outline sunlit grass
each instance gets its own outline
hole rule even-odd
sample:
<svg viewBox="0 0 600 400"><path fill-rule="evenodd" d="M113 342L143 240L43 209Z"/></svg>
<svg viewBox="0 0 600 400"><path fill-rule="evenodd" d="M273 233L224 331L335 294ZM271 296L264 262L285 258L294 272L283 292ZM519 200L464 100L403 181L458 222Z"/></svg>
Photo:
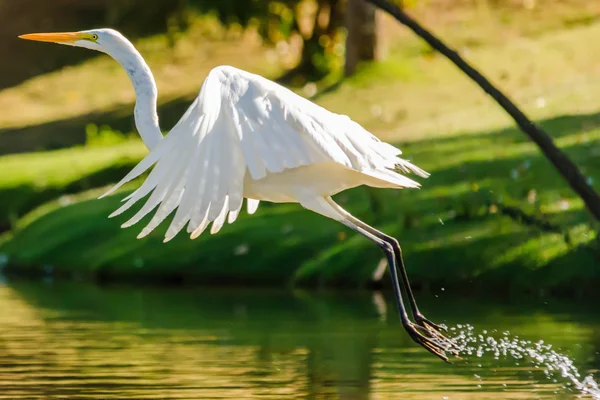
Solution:
<svg viewBox="0 0 600 400"><path fill-rule="evenodd" d="M427 141L414 141L404 148L416 163L432 173L419 190L378 190L373 193L383 206L379 215L370 212L365 189L359 188L340 195L335 198L352 212L398 238L402 244L406 260L415 282L462 282L477 278L480 284L506 279L518 270L518 278L511 279L509 284L526 288L531 279L536 279L538 286L559 286L580 274L595 276L592 253L576 251L578 245L588 245L595 236L589 225L590 219L580 202L531 142L523 139L519 130L510 130ZM292 275L297 283L363 285L370 279L381 253L372 243L349 232L339 224L308 212L296 205L261 205L255 216L242 215L235 224L225 226L217 236L206 233L193 242L183 233L167 244L162 244L166 223L144 240L134 239L148 218L132 228L120 229L120 225L131 213L113 220L107 218L130 188L123 192L103 200L94 199L104 190L98 189L73 196L63 197L38 209L19 222L13 238L0 247L0 251L8 254L11 262L24 268L50 264L63 273L95 277L104 275L145 279L158 279L162 276L176 276L180 279L206 281L241 280L248 283L288 282ZM583 137L577 130L578 122L570 125L574 133L565 132L559 139L569 154L593 175L598 174L600 165L589 155L600 136L600 130L588 131ZM503 216L497 209L504 205L517 207L562 229L571 238L568 243L563 234L549 233ZM571 267L562 282L545 273L546 269L578 263L578 268ZM447 165L446 158L451 153L457 159ZM561 124L549 121L549 131ZM470 145L480 137L481 146ZM482 146L489 157L481 156Z"/></svg>
<svg viewBox="0 0 600 400"><path fill-rule="evenodd" d="M369 211L367 192L362 188L337 196L337 200L354 213L399 238L415 282L465 282L476 278L480 282L513 284L525 288L533 278L541 285L564 286L578 276L597 277L591 253L577 246L587 246L595 237L582 203L537 148L490 99L443 58L428 53L411 38L406 46L394 46L391 56L382 63L369 65L335 90L316 100L330 110L347 114L377 135L399 145L409 159L433 174L420 190L372 191L384 209L378 214ZM95 200L101 188L120 179L147 151L138 139L103 147L85 146L66 150L0 157L0 182L0 216L13 227L14 238L5 239L0 251L8 254L13 265L35 268L49 264L66 273L128 277L173 275L186 280L241 280L254 283L288 282L292 276L297 283L361 285L368 281L381 255L378 247L349 233L343 226L302 210L298 205L261 205L257 216L245 216L213 237L206 233L193 242L182 234L169 244L161 244L165 224L145 240L134 240L142 225L123 230L118 227L125 218L107 219L125 193L102 200ZM511 41L482 43L462 52L552 134L557 144L576 162L594 185L600 174L600 114L600 74L595 53L588 46L600 33L600 24L591 23L532 37L520 36ZM36 79L0 94L0 105L5 104L10 112L0 117L0 126L24 125L132 103L134 94L117 64L104 57ZM278 66L264 62L268 50L260 46L240 46L240 40L212 41L193 31L170 50L161 36L139 43L156 73L163 99L194 96L210 67L223 63L232 64L275 76ZM505 205L519 208L558 227L568 235L548 233L503 216L498 207ZM102 75L102 86L118 88L108 91L84 82ZM64 88L71 81L76 93L71 108ZM23 113L34 103L31 118Z"/></svg>
<svg viewBox="0 0 600 400"><path fill-rule="evenodd" d="M28 211L47 201L67 193L74 193L113 181L119 174L123 174L137 162L141 159L147 150L139 140L127 140L122 143L106 147L81 147L42 153L32 153L0 157L0 226L9 226L16 227L16 221Z"/></svg>
<svg viewBox="0 0 600 400"><path fill-rule="evenodd" d="M40 153L33 153L5 156L0 158L0 170L11 172L0 175L0 187L6 188L33 183L36 188L42 189L49 186L62 186L68 184L81 177L98 171L113 163L140 159L147 151L140 140L136 140L112 146L102 147L84 147Z"/></svg>
<svg viewBox="0 0 600 400"><path fill-rule="evenodd" d="M513 122L500 107L451 63L439 55L410 56L401 48L381 64L367 67L336 91L319 98L319 102L327 108L348 114L384 138L404 141L481 131L505 126ZM533 118L539 119L561 114L592 112L597 110L595 99L600 98L600 71L597 67L598 57L589 51L589 40L600 35L600 23L562 31L550 32L533 40L529 38L520 38L501 44L479 47L461 51L466 59L471 62ZM338 101L343 94L348 101Z"/></svg>

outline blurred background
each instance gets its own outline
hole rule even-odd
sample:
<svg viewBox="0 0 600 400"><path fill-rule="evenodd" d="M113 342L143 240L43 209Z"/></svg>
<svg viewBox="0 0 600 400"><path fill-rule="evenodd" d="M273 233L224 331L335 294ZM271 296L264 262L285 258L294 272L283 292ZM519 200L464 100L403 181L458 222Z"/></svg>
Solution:
<svg viewBox="0 0 600 400"><path fill-rule="evenodd" d="M596 302L600 277L599 225L567 183L507 114L456 67L395 20L360 0L0 0L0 394L0 398L257 399L575 399L582 392L579 383L600 371L600 323ZM82 49L18 40L23 33L90 29L101 27L117 28L133 41L152 69L159 89L159 116L165 135L197 95L210 69L224 63L267 76L334 112L347 114L380 138L400 146L405 157L432 174L419 190L380 190L361 187L336 195L336 200L356 216L398 238L421 309L429 319L452 326L449 335L472 339L473 346L461 361L447 365L413 343L401 327L378 247L340 224L290 204L261 203L255 216L244 215L212 237L207 233L193 241L183 234L162 245L166 222L142 241L135 238L146 220L128 230L119 227L132 213L113 219L106 218L140 182L132 182L108 199L96 199L148 154L133 125L134 92L123 69L108 56ZM600 2L585 0L402 0L394 3L452 46L536 121L577 165L589 184L600 189ZM515 341L527 339L499 356L491 344ZM541 340L554 346L560 357L536 343Z"/></svg>
<svg viewBox="0 0 600 400"><path fill-rule="evenodd" d="M134 240L140 228L119 229L120 221L106 218L137 181L116 195L99 201L96 197L127 173L147 152L134 130L133 113L134 93L121 66L106 56L88 50L17 40L17 35L31 32L68 31L105 27L116 28L134 41L155 74L160 94L159 118L166 134L192 101L211 67L228 64L264 75L335 112L347 114L376 135L399 146L406 157L432 174L419 190L394 191L359 188L338 195L336 199L357 216L400 239L413 284L422 290L469 286L470 290L578 295L595 292L600 279L597 224L568 185L512 120L466 76L411 32L384 13L359 0L176 0L102 0L84 1L0 0L0 264L5 274L97 281L242 284L246 285L367 287L380 278L380 249L336 223L292 205L261 204L257 216L244 217L215 236L205 235L193 242L184 234L163 246L164 225L148 238ZM557 145L574 160L593 187L600 181L600 56L592 47L600 33L600 3L583 0L408 0L396 3L457 50L552 135Z"/></svg>

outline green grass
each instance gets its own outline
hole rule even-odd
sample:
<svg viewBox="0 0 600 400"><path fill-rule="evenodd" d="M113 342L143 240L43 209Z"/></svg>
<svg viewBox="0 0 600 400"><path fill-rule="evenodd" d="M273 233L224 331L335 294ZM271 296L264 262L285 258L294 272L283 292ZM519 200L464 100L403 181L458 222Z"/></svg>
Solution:
<svg viewBox="0 0 600 400"><path fill-rule="evenodd" d="M512 128L510 119L469 80L441 57L429 54L414 38L393 47L386 61L366 66L356 76L343 82L336 90L318 97L318 102L333 111L346 113L383 139L399 144L405 155L432 174L420 190L391 191L356 188L335 198L357 216L400 239L413 284L462 285L531 290L535 287L562 290L582 286L592 289L600 280L591 246L597 228L573 192L524 134ZM128 229L118 228L127 215L113 220L106 218L134 183L116 196L96 201L105 186L118 180L146 151L137 139L99 147L87 146L55 151L0 157L0 182L0 221L14 228L0 239L0 252L9 258L9 271L40 273L50 268L69 277L234 282L260 284L363 285L368 282L382 255L377 247L338 224L293 205L261 204L256 216L244 216L212 237L207 232L194 242L182 234L168 244L161 244L165 225L143 241L134 239L143 225ZM544 126L589 178L600 178L600 113L600 80L597 55L588 48L600 31L600 24L586 23L548 32L534 31L499 43L486 35L466 56ZM115 117L114 107L131 106L131 91L113 62L104 57L43 77L0 93L0 104L11 105L0 124L9 127L19 126L27 136L27 124L44 123L42 129L63 131L53 118L65 118L83 130L89 114L123 124L123 116ZM209 67L226 62L274 77L278 67L263 61L270 51L256 45L240 48L240 41L201 41L201 56L183 57L173 65L164 64L174 55L184 55L201 38L193 33L168 53L161 38L150 39L140 45L156 72L162 94L161 120L173 123L197 91ZM504 205L517 207L560 228L565 234L547 233L502 215L496 210ZM88 104L70 108L61 107L67 82L77 97L93 91ZM103 85L119 90L101 92L85 85L92 76L107 77ZM29 116L17 113L34 103L44 110ZM379 213L370 212L369 197L382 206ZM47 100L40 100L48 87L53 88ZM52 110L60 109L62 114L53 117Z"/></svg>
<svg viewBox="0 0 600 400"><path fill-rule="evenodd" d="M18 218L47 201L66 194L77 193L84 190L106 184L121 175L126 173L145 153L145 148L139 140L129 140L120 144L107 147L81 147L42 153L33 153L0 157L0 171L7 171L0 174L0 227L9 228L15 225Z"/></svg>
<svg viewBox="0 0 600 400"><path fill-rule="evenodd" d="M383 139L400 142L473 134L500 128L511 123L509 117L445 59L414 51L417 41L411 37L395 48L385 61L367 66L357 75L345 82L335 91L319 97L318 103L333 111L346 113ZM108 124L124 131L131 130L133 93L125 74L113 60L103 56L81 65L38 77L17 87L0 92L0 107L5 111L0 117L0 152L11 147L29 148L58 141L62 143L84 143L86 123ZM491 44L474 48L467 56L533 117L540 119L561 115L593 113L597 110L595 99L600 98L600 77L595 53L589 51L588 44L600 35L600 23L554 31L532 39L517 38L506 44ZM87 167L87 150L80 148L63 152L0 157L0 171L17 171L0 175L0 213L0 227L6 229L25 213L42 202L65 193L71 193L117 180L133 160L122 160L118 146L113 150L91 150L104 158L95 163L93 155ZM274 77L278 66L264 63L266 49L239 39L207 40L204 33L208 28L204 25L193 29L171 49L161 37L147 39L138 44L154 70L161 95L159 113L165 130L177 121L196 94L208 70L217 64L232 64ZM68 161L72 157L82 159L73 169L58 160ZM135 154L129 153L130 158L140 157L144 150L139 145ZM593 128L597 122L593 119L586 122ZM105 178L90 180L99 174ZM199 51L191 51L192 46L198 46ZM10 127L19 131L2 131ZM508 64L497 60L512 60ZM105 169L114 173L102 174Z"/></svg>
<svg viewBox="0 0 600 400"><path fill-rule="evenodd" d="M526 290L530 288L563 288L584 277L586 282L596 282L600 277L591 252L578 246L589 244L594 238L587 215L579 201L533 145L514 129L440 139L416 141L404 146L404 153L433 174L419 190L376 190L374 194L383 207L379 216L369 211L366 189L359 188L337 196L337 200L358 216L397 237L401 242L412 279L417 285L432 284L448 285L475 282L483 286L495 285ZM240 282L255 284L363 285L368 283L381 255L378 248L366 240L351 233L339 224L304 210L300 206L262 204L255 216L242 216L234 225L228 225L216 236L205 234L193 242L183 233L167 244L161 244L164 225L144 240L134 239L142 225L127 229L118 228L128 215L113 220L107 218L126 192L103 200L94 200L100 191L94 190L71 198L72 205L62 206L57 200L22 221L17 233L0 248L14 267L37 270L50 265L58 275L100 278ZM559 118L543 122L546 129L554 133L557 143L592 176L600 176L600 164L596 160L592 144L600 141L600 129L581 131L598 116L572 116L568 123ZM490 204L516 206L560 227L570 234L571 242L566 243L562 234L546 233L490 211ZM531 204L528 197L532 188L538 194ZM519 172L513 179L512 170Z"/></svg>

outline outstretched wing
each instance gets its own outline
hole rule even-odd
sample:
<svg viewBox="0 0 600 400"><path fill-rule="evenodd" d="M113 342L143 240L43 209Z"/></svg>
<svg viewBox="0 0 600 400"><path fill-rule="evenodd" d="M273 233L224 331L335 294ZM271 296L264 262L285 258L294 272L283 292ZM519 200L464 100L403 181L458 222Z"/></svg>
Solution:
<svg viewBox="0 0 600 400"><path fill-rule="evenodd" d="M252 179L261 179L267 174L319 162L335 162L356 170L408 187L419 186L415 182L392 170L412 171L424 177L428 174L406 161L398 158L400 150L378 139L346 116L332 113L265 78L227 66L214 68L205 80L199 95L170 133L122 180L103 196L110 194L154 165L153 169L140 187L126 198L124 205L114 212L110 217L121 214L150 193L145 205L121 227L128 227L136 223L158 206L156 213L137 238L145 237L176 209L175 215L165 235L165 241L170 240L187 224L187 231L196 239L212 221L211 233L218 232L226 220L231 223L236 219L242 207L244 177L248 172ZM253 213L258 205L258 200L247 199L248 212Z"/></svg>

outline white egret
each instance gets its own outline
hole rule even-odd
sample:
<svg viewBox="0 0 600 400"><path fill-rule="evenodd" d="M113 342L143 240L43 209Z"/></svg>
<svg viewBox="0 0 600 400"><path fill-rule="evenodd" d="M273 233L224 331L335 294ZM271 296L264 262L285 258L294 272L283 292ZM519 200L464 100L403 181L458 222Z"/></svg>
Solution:
<svg viewBox="0 0 600 400"><path fill-rule="evenodd" d="M411 290L397 240L373 228L354 217L333 201L331 196L344 190L362 185L380 188L417 188L420 184L400 173L414 173L425 178L429 174L409 162L398 157L402 152L396 147L381 141L347 116L332 113L268 79L230 66L220 66L212 69L202 85L199 95L180 120L163 139L156 111L157 90L152 73L141 55L123 35L113 29L98 29L78 32L30 34L19 36L24 39L82 47L106 53L117 61L126 71L135 89L136 103L134 113L136 126L150 153L104 196L109 194L154 166L142 185L125 199L125 204L110 216L119 215L144 197L149 196L144 205L123 227L129 227L158 207L154 216L138 237L145 237L175 210L174 216L166 232L165 241L172 239L185 225L194 240L212 223L210 234L218 232L226 221L233 223L241 210L243 198L247 198L247 211L252 215L261 201L298 203L305 208L340 222L374 242L385 251L402 324L413 340L446 361L446 351L453 351L452 343L441 334L443 328L429 321L419 312ZM415 321L409 319L404 303L400 279L406 292Z"/></svg>

